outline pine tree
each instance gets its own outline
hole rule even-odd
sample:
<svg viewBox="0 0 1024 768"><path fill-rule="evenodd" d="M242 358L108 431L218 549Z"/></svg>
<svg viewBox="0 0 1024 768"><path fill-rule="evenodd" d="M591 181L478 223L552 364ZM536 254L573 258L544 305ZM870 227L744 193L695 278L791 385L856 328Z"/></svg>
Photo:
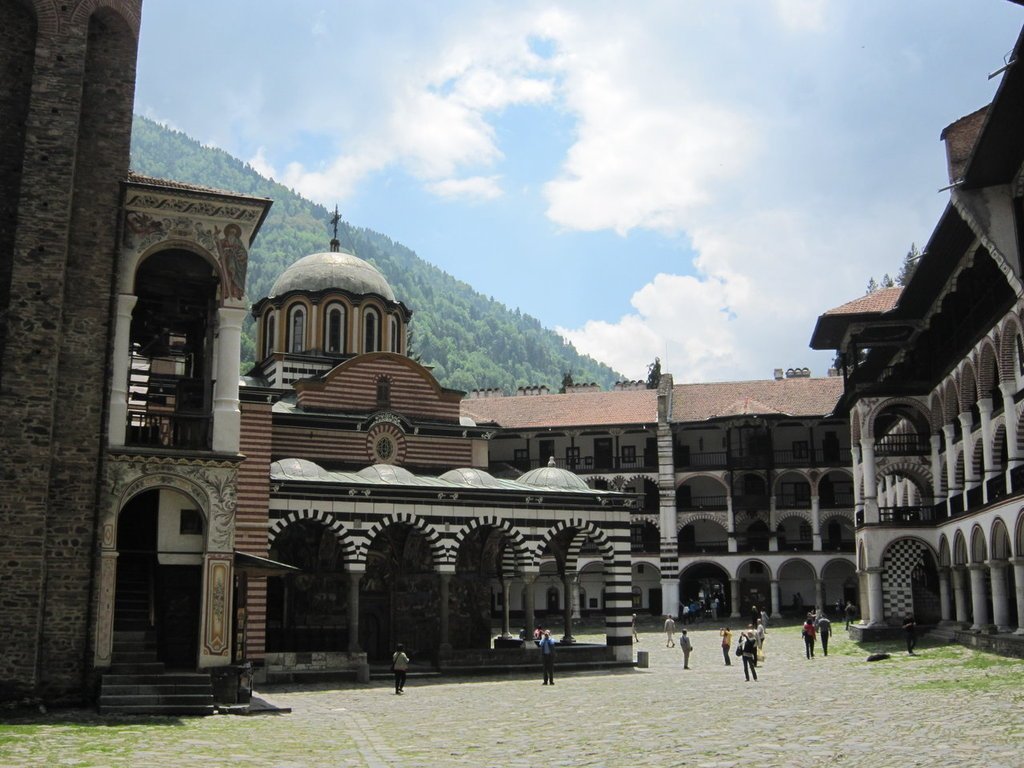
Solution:
<svg viewBox="0 0 1024 768"><path fill-rule="evenodd" d="M890 288L896 286L891 276L887 272L883 277L880 283L880 288Z"/></svg>
<svg viewBox="0 0 1024 768"><path fill-rule="evenodd" d="M867 285L866 289L866 293L869 294L876 292L878 289L878 284L873 276L871 277Z"/></svg>
<svg viewBox="0 0 1024 768"><path fill-rule="evenodd" d="M920 260L921 253L913 242L910 248L904 258L903 263L896 279L896 284L905 287L910 281Z"/></svg>

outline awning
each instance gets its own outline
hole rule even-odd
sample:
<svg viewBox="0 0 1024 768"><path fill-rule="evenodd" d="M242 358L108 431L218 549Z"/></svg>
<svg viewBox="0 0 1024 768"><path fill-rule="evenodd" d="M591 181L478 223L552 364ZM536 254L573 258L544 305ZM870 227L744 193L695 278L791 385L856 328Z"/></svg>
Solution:
<svg viewBox="0 0 1024 768"><path fill-rule="evenodd" d="M282 575L286 573L300 573L301 569L287 564L235 550L234 555L234 563L236 571L256 576L265 576Z"/></svg>

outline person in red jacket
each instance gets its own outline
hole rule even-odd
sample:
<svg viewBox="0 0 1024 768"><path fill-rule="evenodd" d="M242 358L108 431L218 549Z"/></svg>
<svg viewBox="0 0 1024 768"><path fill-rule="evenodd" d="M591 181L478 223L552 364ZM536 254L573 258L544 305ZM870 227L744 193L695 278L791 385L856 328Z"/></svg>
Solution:
<svg viewBox="0 0 1024 768"><path fill-rule="evenodd" d="M816 632L813 620L809 615L803 626L802 632L802 636L804 640L806 656L807 659L812 659L814 655L816 636Z"/></svg>

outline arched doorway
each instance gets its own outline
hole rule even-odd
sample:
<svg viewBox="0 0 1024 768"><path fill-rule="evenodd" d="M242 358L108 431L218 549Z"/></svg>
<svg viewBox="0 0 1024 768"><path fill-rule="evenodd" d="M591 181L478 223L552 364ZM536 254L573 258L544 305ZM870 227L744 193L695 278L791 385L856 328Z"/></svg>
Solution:
<svg viewBox="0 0 1024 768"><path fill-rule="evenodd" d="M119 513L117 543L118 554L114 609L114 654L118 653L119 640L141 634L147 647L155 647L157 658L169 669L194 669L198 661L198 643L201 617L202 559L204 544L204 518L190 498L173 489L152 489L139 494L130 500Z"/></svg>
<svg viewBox="0 0 1024 768"><path fill-rule="evenodd" d="M910 538L893 541L886 549L882 557L884 614L889 624L899 624L908 614L912 614L919 625L937 623L941 618L939 595L937 563L931 549L922 541Z"/></svg>
<svg viewBox="0 0 1024 768"><path fill-rule="evenodd" d="M679 575L680 591L679 597L680 605L698 602L709 608L714 599L719 600L718 616L727 616L731 611L729 581L729 574L721 566L708 562L699 562L686 567Z"/></svg>
<svg viewBox="0 0 1024 768"><path fill-rule="evenodd" d="M770 610L779 608L771 604L771 591L770 586L771 576L769 568L764 562L757 560L748 560L739 567L736 575L739 580L740 604L737 609L741 616L751 615L754 605L760 610Z"/></svg>
<svg viewBox="0 0 1024 768"><path fill-rule="evenodd" d="M784 563L779 569L778 573L780 606L774 607L780 612L787 612L800 619L806 609L808 611L816 607L816 593L815 572L809 563L801 559L791 559Z"/></svg>

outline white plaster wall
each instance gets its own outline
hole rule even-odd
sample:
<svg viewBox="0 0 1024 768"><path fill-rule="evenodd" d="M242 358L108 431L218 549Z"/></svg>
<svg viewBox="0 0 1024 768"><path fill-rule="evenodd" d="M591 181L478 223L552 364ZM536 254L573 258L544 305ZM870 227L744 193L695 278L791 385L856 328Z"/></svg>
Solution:
<svg viewBox="0 0 1024 768"><path fill-rule="evenodd" d="M173 490L161 489L159 496L157 546L159 551L158 560L161 565L201 565L204 537L203 532L193 535L183 535L179 533L180 529L181 511L185 509L195 509L194 501ZM203 526L206 526L205 516L199 511Z"/></svg>

